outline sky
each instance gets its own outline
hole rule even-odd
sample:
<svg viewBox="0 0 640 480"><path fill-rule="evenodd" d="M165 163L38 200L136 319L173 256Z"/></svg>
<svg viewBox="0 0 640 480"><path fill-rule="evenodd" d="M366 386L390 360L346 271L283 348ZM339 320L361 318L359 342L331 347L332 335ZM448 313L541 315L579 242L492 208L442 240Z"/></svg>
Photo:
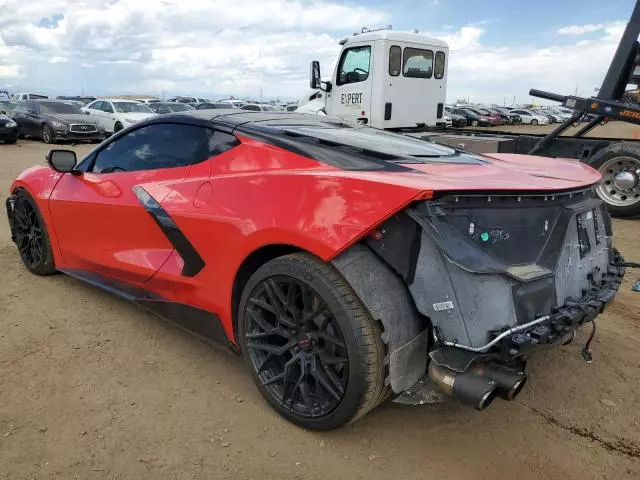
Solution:
<svg viewBox="0 0 640 480"><path fill-rule="evenodd" d="M324 77L330 77L340 50L338 40L362 28L392 25L394 30L415 30L446 41L450 47L447 101L464 98L476 102L508 104L530 102L529 87L569 94L592 95L601 82L636 0L536 0L532 2L500 0L89 0L0 0L0 89L63 95L116 95L121 94L200 95L218 99L232 94L238 97L296 99L308 91L309 61L320 60Z"/></svg>

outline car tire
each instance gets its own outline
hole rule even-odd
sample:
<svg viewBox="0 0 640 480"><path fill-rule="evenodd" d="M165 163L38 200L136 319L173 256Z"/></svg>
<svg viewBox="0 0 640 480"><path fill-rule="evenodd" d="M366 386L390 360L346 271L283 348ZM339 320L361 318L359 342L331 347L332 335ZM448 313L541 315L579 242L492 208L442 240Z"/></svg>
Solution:
<svg viewBox="0 0 640 480"><path fill-rule="evenodd" d="M534 119L532 119L530 123L530 124L534 126L538 125L539 121L538 123L538 120Z"/></svg>
<svg viewBox="0 0 640 480"><path fill-rule="evenodd" d="M17 135L16 137L9 139L4 142L7 144L16 144L18 140L18 139Z"/></svg>
<svg viewBox="0 0 640 480"><path fill-rule="evenodd" d="M303 428L318 430L333 429L360 418L385 400L389 394L389 388L385 386L385 350L381 338L381 330L343 277L330 265L308 254L292 254L271 260L259 268L250 278L242 294L238 311L238 338L243 354L259 391L271 406L284 418Z"/></svg>
<svg viewBox="0 0 640 480"><path fill-rule="evenodd" d="M12 233L19 251L21 259L26 268L32 273L43 276L55 273L55 263L47 229L36 202L25 190L19 188L14 195L14 200L12 218Z"/></svg>
<svg viewBox="0 0 640 480"><path fill-rule="evenodd" d="M45 123L42 127L41 134L42 141L47 144L51 144L55 143L55 136L50 126L46 124Z"/></svg>
<svg viewBox="0 0 640 480"><path fill-rule="evenodd" d="M116 122L114 126L114 133L116 133L123 129L123 127L122 123L118 122Z"/></svg>
<svg viewBox="0 0 640 480"><path fill-rule="evenodd" d="M475 127L478 126L478 121L476 120L472 120L471 122L471 126Z"/></svg>
<svg viewBox="0 0 640 480"><path fill-rule="evenodd" d="M640 145L629 142L619 142L610 145L600 150L589 159L588 164L592 167L600 171L603 177L601 182L597 188L598 195L607 205L609 211L612 216L622 218L640 217L640 180L637 173L640 169ZM626 191L615 187L614 180L616 175L626 170L636 178L635 186Z"/></svg>

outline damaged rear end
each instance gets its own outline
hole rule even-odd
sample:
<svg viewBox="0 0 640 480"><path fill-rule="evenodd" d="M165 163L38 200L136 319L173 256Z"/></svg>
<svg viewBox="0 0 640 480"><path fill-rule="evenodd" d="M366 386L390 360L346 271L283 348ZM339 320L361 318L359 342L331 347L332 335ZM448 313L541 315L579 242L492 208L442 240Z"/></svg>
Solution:
<svg viewBox="0 0 640 480"><path fill-rule="evenodd" d="M537 345L571 342L578 328L588 323L593 326L592 334L581 353L586 361L591 361L589 345L595 331L595 318L613 299L624 275L619 256L613 248L610 217L593 187L570 191L503 193L442 193L429 200L416 203L379 226L365 241L351 248L333 261L383 328L383 340L387 346L387 382L404 403L433 403L447 395L480 409L486 408L496 396L509 400L515 398L526 383L526 351Z"/></svg>

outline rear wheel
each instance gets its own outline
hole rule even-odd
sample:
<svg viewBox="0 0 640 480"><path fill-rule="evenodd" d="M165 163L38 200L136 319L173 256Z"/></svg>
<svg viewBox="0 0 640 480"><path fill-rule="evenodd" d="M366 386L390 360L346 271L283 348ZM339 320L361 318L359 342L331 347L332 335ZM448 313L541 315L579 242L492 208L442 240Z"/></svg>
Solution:
<svg viewBox="0 0 640 480"><path fill-rule="evenodd" d="M474 126L478 126L478 121L476 120L472 120L471 122L471 126L476 127Z"/></svg>
<svg viewBox="0 0 640 480"><path fill-rule="evenodd" d="M43 219L35 202L25 190L18 190L15 195L12 217L13 233L22 261L29 271L38 275L48 275L55 272L55 264L47 230Z"/></svg>
<svg viewBox="0 0 640 480"><path fill-rule="evenodd" d="M293 254L272 260L258 269L250 279L243 292L239 308L238 329L239 341L255 382L264 398L286 419L305 428L324 430L338 427L363 416L386 398L389 389L384 385L384 348L379 327L373 320L351 288L333 267L305 254Z"/></svg>
<svg viewBox="0 0 640 480"><path fill-rule="evenodd" d="M534 119L532 119L530 123L535 126L536 124L537 126L539 122L537 121L539 120Z"/></svg>
<svg viewBox="0 0 640 480"><path fill-rule="evenodd" d="M640 145L627 142L622 142L610 145L596 153L590 160L589 164L600 171L603 177L597 189L598 194L607 205L611 215L618 217L632 217L640 215Z"/></svg>

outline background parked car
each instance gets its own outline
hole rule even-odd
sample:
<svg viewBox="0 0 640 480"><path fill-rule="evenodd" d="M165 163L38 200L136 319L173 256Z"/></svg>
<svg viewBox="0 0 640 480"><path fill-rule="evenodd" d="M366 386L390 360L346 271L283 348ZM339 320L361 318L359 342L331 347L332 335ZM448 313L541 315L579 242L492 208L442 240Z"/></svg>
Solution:
<svg viewBox="0 0 640 480"><path fill-rule="evenodd" d="M18 135L40 138L46 143L54 143L59 140L90 141L101 141L104 137L104 129L94 121L85 115L78 106L57 100L29 100L19 104L14 111L13 118L18 125Z"/></svg>
<svg viewBox="0 0 640 480"><path fill-rule="evenodd" d="M530 110L520 109L516 109L510 111L521 116L522 122L524 124L539 125L549 124L549 119L545 116L539 115L534 112Z"/></svg>
<svg viewBox="0 0 640 480"><path fill-rule="evenodd" d="M13 144L17 142L18 136L18 130L17 123L11 118L3 114L0 114L0 140L6 144Z"/></svg>
<svg viewBox="0 0 640 480"><path fill-rule="evenodd" d="M139 102L147 105L155 103L160 103L161 101L161 100L154 98L143 98L139 99L133 99Z"/></svg>
<svg viewBox="0 0 640 480"><path fill-rule="evenodd" d="M455 127L459 128L467 126L467 121L465 117L461 115L449 112L447 112L447 116L451 118L453 128L454 127Z"/></svg>
<svg viewBox="0 0 640 480"><path fill-rule="evenodd" d="M187 103L190 104L205 103L203 102L210 103L211 103L211 100L207 98L201 97L180 96L178 97L174 97L167 100L167 102Z"/></svg>
<svg viewBox="0 0 640 480"><path fill-rule="evenodd" d="M465 108L457 108L451 110L450 114L451 113L465 117L467 125L474 126L490 126L491 122L489 118L481 115L469 109Z"/></svg>
<svg viewBox="0 0 640 480"><path fill-rule="evenodd" d="M243 110L258 111L278 111L279 109L271 105L267 104L246 104L239 108Z"/></svg>
<svg viewBox="0 0 640 480"><path fill-rule="evenodd" d="M522 123L522 118L517 114L512 112L510 109L501 107L497 107L494 109L502 113L507 116L509 120L509 124L517 125Z"/></svg>
<svg viewBox="0 0 640 480"><path fill-rule="evenodd" d="M96 100L96 97L90 96L57 96L56 99L61 100L82 102L83 106L91 102Z"/></svg>
<svg viewBox="0 0 640 480"><path fill-rule="evenodd" d="M231 105L232 104L226 103L207 102L204 102L200 103L194 105L195 109L198 110L221 109L231 109L236 108Z"/></svg>
<svg viewBox="0 0 640 480"><path fill-rule="evenodd" d="M248 102L242 100L232 99L224 99L226 100L222 100L218 103L225 103L229 104L233 106L233 108L239 108L248 103Z"/></svg>
<svg viewBox="0 0 640 480"><path fill-rule="evenodd" d="M146 118L156 114L146 105L134 100L122 99L98 99L82 109L85 114L90 115L93 119L100 124L107 134L111 134Z"/></svg>
<svg viewBox="0 0 640 480"><path fill-rule="evenodd" d="M473 108L472 111L476 113L489 119L490 123L490 126L498 126L502 125L506 123L502 116L498 114L483 108Z"/></svg>
<svg viewBox="0 0 640 480"><path fill-rule="evenodd" d="M546 109L541 109L537 108L539 109L531 109L532 112L537 115L547 117L549 121L549 123L557 123L561 122L561 120L559 116Z"/></svg>
<svg viewBox="0 0 640 480"><path fill-rule="evenodd" d="M11 117L12 115L13 110L17 107L18 104L10 101L4 101L0 100L0 114L3 114L8 116Z"/></svg>
<svg viewBox="0 0 640 480"><path fill-rule="evenodd" d="M508 114L506 114L498 109L496 108L486 108L483 110L485 110L491 113L500 117L501 121L501 125L511 124L511 120Z"/></svg>
<svg viewBox="0 0 640 480"><path fill-rule="evenodd" d="M193 106L189 104L173 102L154 102L147 105L154 113L160 114L164 114L195 110Z"/></svg>
<svg viewBox="0 0 640 480"><path fill-rule="evenodd" d="M49 97L45 95L36 94L30 93L18 93L14 95L11 97L12 102L17 103L22 101L31 100L44 99L48 99Z"/></svg>

